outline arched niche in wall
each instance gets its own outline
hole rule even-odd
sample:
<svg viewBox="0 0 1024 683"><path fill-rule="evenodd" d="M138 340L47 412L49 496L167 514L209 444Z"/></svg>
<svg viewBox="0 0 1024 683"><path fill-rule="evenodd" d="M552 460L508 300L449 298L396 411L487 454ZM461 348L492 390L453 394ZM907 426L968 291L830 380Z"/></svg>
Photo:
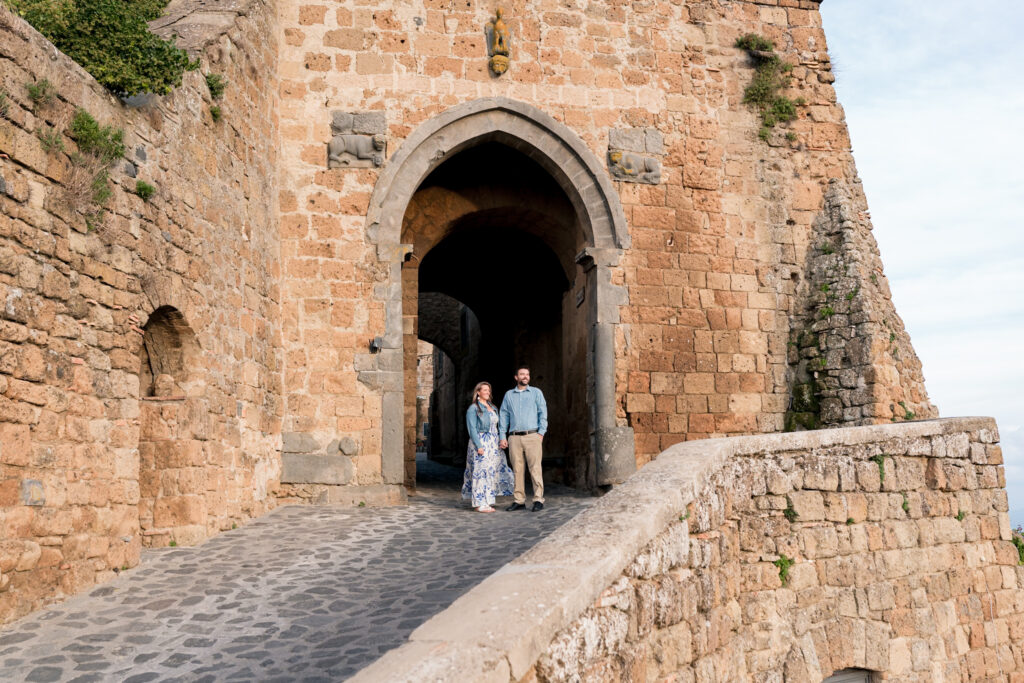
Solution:
<svg viewBox="0 0 1024 683"><path fill-rule="evenodd" d="M195 334L180 311L172 306L161 306L153 311L143 328L143 339L139 350L140 418L139 520L144 546L191 545L207 537L207 475L206 464L209 412L205 399L200 347Z"/></svg>
<svg viewBox="0 0 1024 683"><path fill-rule="evenodd" d="M145 397L165 397L202 394L202 379L198 372L199 346L196 336L180 311L170 306L163 306L153 311L143 329L143 341L140 351L140 396Z"/></svg>

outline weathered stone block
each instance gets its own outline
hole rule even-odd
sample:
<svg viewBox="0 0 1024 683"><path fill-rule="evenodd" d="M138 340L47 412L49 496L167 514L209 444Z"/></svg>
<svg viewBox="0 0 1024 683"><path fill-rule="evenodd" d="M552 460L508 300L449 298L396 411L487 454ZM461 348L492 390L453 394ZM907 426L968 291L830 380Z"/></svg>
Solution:
<svg viewBox="0 0 1024 683"><path fill-rule="evenodd" d="M799 491L789 494L793 509L797 512L799 521L815 521L824 520L825 516L824 500L821 493L814 491Z"/></svg>
<svg viewBox="0 0 1024 683"><path fill-rule="evenodd" d="M641 153L646 151L645 133L644 129L635 128L623 129L616 129L614 128L609 130L609 148Z"/></svg>
<svg viewBox="0 0 1024 683"><path fill-rule="evenodd" d="M29 425L4 423L0 425L0 463L13 466L27 466L30 461L30 430Z"/></svg>
<svg viewBox="0 0 1024 683"><path fill-rule="evenodd" d="M283 453L312 453L317 451L321 448L313 436L307 433L297 432L286 432L282 434L282 449Z"/></svg>
<svg viewBox="0 0 1024 683"><path fill-rule="evenodd" d="M45 490L42 481L31 479L22 479L20 489L20 501L22 505L35 506L43 506L46 502Z"/></svg>
<svg viewBox="0 0 1024 683"><path fill-rule="evenodd" d="M206 502L202 496L190 495L158 498L154 506L154 525L159 528L171 528L190 525L206 525Z"/></svg>
<svg viewBox="0 0 1024 683"><path fill-rule="evenodd" d="M356 112L353 117L351 132L358 134L386 134L387 128L385 112L381 111L374 111L372 112Z"/></svg>
<svg viewBox="0 0 1024 683"><path fill-rule="evenodd" d="M282 483L307 484L322 484L341 485L348 484L352 479L354 472L352 461L349 457L342 455L315 455L304 453L287 452L282 454L282 470L281 479Z"/></svg>

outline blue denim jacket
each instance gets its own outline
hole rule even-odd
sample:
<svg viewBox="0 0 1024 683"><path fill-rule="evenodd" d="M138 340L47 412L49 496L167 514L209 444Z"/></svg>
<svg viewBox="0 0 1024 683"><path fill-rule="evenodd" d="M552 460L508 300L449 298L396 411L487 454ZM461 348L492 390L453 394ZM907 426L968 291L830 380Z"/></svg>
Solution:
<svg viewBox="0 0 1024 683"><path fill-rule="evenodd" d="M480 405L480 413L478 414L476 401L467 408L466 420L467 430L472 441L478 449L482 447L482 442L480 438L481 433L488 433L490 430L490 419L488 410ZM497 410L492 404L491 409L497 413Z"/></svg>

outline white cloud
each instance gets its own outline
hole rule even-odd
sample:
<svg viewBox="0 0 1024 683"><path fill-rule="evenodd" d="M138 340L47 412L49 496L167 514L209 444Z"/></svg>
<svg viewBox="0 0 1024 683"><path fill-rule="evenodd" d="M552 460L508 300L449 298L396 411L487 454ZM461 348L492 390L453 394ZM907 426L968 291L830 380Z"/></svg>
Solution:
<svg viewBox="0 0 1024 683"><path fill-rule="evenodd" d="M879 0L829 0L821 5L831 53L837 68L837 91L846 111L859 172L862 177L898 312L903 317L924 367L928 392L944 416L992 415L1001 426L1012 518L1024 524L1024 367L1024 124L1024 90L1021 86L1024 58L1014 34L1024 22L1024 5L1006 0L989 0L983 7L957 0L908 0L898 3Z"/></svg>

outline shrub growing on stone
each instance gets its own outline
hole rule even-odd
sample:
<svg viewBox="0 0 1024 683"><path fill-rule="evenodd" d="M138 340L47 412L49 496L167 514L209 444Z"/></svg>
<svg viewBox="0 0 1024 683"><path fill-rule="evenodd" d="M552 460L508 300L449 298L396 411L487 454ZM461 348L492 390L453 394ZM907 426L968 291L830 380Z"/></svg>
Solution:
<svg viewBox="0 0 1024 683"><path fill-rule="evenodd" d="M136 194L145 201L147 201L152 197L155 192L155 187L152 185L141 180L136 181Z"/></svg>
<svg viewBox="0 0 1024 683"><path fill-rule="evenodd" d="M216 100L222 98L227 82L220 74L212 73L208 73L205 77L208 88L212 99Z"/></svg>
<svg viewBox="0 0 1024 683"><path fill-rule="evenodd" d="M750 84L745 88L743 101L760 112L763 123L757 135L767 142L775 125L791 121L797 118L796 106L803 104L803 100L792 100L782 95L782 91L790 85L792 65L785 62L774 52L774 43L768 39L754 34L748 34L736 40L735 47L745 50L757 64L754 76Z"/></svg>
<svg viewBox="0 0 1024 683"><path fill-rule="evenodd" d="M45 78L35 83L30 83L26 84L26 88L29 98L35 107L45 107L52 103L56 96L56 90L50 81Z"/></svg>
<svg viewBox="0 0 1024 683"><path fill-rule="evenodd" d="M102 206L110 197L112 193L108 179L109 166L126 153L123 130L110 126L101 126L85 109L78 109L68 130L78 146L78 151L71 155L72 167L65 185L65 195L69 206L85 215L90 224L97 223L102 212Z"/></svg>
<svg viewBox="0 0 1024 683"><path fill-rule="evenodd" d="M182 72L197 65L189 61L186 52L176 47L173 40L165 40L149 31L147 23L160 16L167 0L6 0L10 6L59 48L89 72L103 85L119 96L128 96L141 93L166 94L181 83Z"/></svg>

